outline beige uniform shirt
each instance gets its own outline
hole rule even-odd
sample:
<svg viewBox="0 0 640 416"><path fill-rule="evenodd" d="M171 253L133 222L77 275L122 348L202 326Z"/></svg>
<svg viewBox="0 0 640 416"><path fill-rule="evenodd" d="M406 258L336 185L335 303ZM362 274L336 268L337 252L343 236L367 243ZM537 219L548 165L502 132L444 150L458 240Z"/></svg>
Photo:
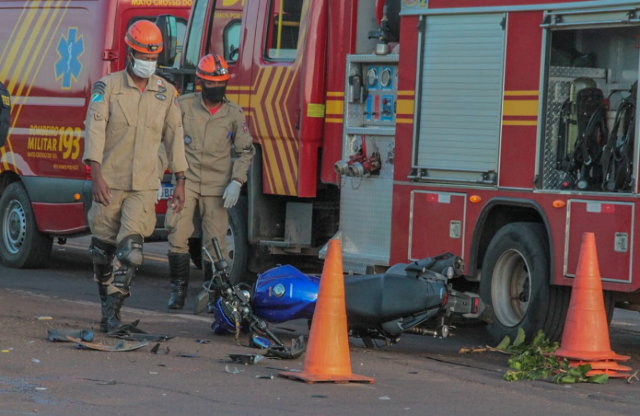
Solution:
<svg viewBox="0 0 640 416"><path fill-rule="evenodd" d="M179 98L180 108L183 118L185 151L189 168L186 172L186 188L198 193L203 196L221 196L232 179L238 179L244 183L247 179L247 173L255 152L243 112L242 108L233 102L225 101L213 116L205 105L200 93L186 94ZM236 160L232 163L231 155L232 143L238 156Z"/></svg>
<svg viewBox="0 0 640 416"><path fill-rule="evenodd" d="M158 189L157 156L161 141L164 139L170 170L174 172L186 171L188 166L185 157L182 121L174 87L156 75L150 77L144 93L137 88L128 73L124 70L107 76L94 84L85 124L86 129L85 148L83 160L86 165L93 160L101 165L101 173L111 189L138 191Z"/></svg>

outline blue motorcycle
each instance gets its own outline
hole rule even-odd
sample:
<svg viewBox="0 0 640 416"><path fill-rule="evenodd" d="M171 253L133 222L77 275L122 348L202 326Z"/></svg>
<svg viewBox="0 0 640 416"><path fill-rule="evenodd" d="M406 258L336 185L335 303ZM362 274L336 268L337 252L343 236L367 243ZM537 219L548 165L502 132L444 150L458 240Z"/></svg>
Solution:
<svg viewBox="0 0 640 416"><path fill-rule="evenodd" d="M387 344L397 343L403 333L448 337L450 329L449 322L454 315L477 319L484 311L484 306L477 294L468 292L459 292L453 289L450 280L463 275L464 261L459 257L447 253L408 264L396 264L382 274L345 276L345 299L348 328L351 336L360 337L368 348L376 346L375 340L382 340ZM213 284L206 290L219 297L214 311L215 321L212 325L213 332L218 334L250 332L258 337L266 338L275 344L273 348L285 358L291 358L292 351L286 349L283 344L268 328L268 323L277 324L298 319L312 320L318 293L320 278L302 273L291 265L279 266L259 275L254 288L242 284L234 286L229 282L226 264L219 251L217 242L214 238L214 246L218 262L211 259L214 270ZM299 340L294 347L298 350L305 347Z"/></svg>

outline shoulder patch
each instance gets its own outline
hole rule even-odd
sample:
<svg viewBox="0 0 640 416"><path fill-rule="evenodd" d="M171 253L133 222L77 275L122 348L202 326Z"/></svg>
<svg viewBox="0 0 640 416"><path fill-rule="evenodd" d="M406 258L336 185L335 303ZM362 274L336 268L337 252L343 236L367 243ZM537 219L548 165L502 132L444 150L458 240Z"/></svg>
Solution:
<svg viewBox="0 0 640 416"><path fill-rule="evenodd" d="M101 102L103 99L103 95L99 93L95 93L95 91L92 95L91 100L91 102Z"/></svg>
<svg viewBox="0 0 640 416"><path fill-rule="evenodd" d="M101 95L105 94L106 90L106 83L102 81L97 81L97 82L93 84L92 90L92 94L101 94Z"/></svg>
<svg viewBox="0 0 640 416"><path fill-rule="evenodd" d="M248 126L246 120L244 121L243 122L241 126L243 132L247 132L248 130Z"/></svg>
<svg viewBox="0 0 640 416"><path fill-rule="evenodd" d="M174 98L174 104L177 106L175 107L179 107L179 102L177 97Z"/></svg>

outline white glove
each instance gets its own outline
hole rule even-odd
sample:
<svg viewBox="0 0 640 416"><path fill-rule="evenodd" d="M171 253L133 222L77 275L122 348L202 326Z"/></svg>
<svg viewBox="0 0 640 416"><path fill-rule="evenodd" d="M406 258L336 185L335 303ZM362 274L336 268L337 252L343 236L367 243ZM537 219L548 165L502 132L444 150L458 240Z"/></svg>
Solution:
<svg viewBox="0 0 640 416"><path fill-rule="evenodd" d="M224 204L224 208L231 208L236 205L239 198L240 192L242 185L233 179L228 186L227 186L223 195Z"/></svg>
<svg viewBox="0 0 640 416"><path fill-rule="evenodd" d="M160 200L162 196L163 191L162 187L162 183L160 179L158 179L159 187L156 193L155 204L157 205Z"/></svg>

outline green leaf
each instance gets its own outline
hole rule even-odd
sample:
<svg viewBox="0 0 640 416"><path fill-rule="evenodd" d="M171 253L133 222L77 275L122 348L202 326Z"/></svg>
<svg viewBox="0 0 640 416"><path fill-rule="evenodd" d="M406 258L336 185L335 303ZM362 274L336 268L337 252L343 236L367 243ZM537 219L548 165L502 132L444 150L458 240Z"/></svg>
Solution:
<svg viewBox="0 0 640 416"><path fill-rule="evenodd" d="M590 371L591 371L592 368L590 364L582 364L584 365L579 365L577 368L581 373L584 377Z"/></svg>
<svg viewBox="0 0 640 416"><path fill-rule="evenodd" d="M518 332L516 339L514 341L513 346L519 346L524 343L525 339L525 333L523 329L519 327Z"/></svg>
<svg viewBox="0 0 640 416"><path fill-rule="evenodd" d="M560 373L555 375L554 374L553 380L552 378L553 383L559 383L561 378L565 375Z"/></svg>
<svg viewBox="0 0 640 416"><path fill-rule="evenodd" d="M534 347L537 347L543 344L545 340L545 336L542 330L539 330L537 334L532 343L533 348Z"/></svg>
<svg viewBox="0 0 640 416"><path fill-rule="evenodd" d="M504 338L497 347L494 347L499 350L504 350L509 347L510 343L510 338L509 336L505 336Z"/></svg>
<svg viewBox="0 0 640 416"><path fill-rule="evenodd" d="M582 372L580 368L571 368L568 373L569 376L577 378L582 377L585 373Z"/></svg>
<svg viewBox="0 0 640 416"><path fill-rule="evenodd" d="M608 381L609 377L607 374L601 374L593 376L587 379L589 383L602 384L606 383Z"/></svg>
<svg viewBox="0 0 640 416"><path fill-rule="evenodd" d="M559 382L562 384L573 384L576 382L576 378L569 375L564 375L564 376L560 378Z"/></svg>
<svg viewBox="0 0 640 416"><path fill-rule="evenodd" d="M548 368L547 368L543 370L542 370L541 374L541 378L544 379L548 379L552 374L552 369Z"/></svg>

